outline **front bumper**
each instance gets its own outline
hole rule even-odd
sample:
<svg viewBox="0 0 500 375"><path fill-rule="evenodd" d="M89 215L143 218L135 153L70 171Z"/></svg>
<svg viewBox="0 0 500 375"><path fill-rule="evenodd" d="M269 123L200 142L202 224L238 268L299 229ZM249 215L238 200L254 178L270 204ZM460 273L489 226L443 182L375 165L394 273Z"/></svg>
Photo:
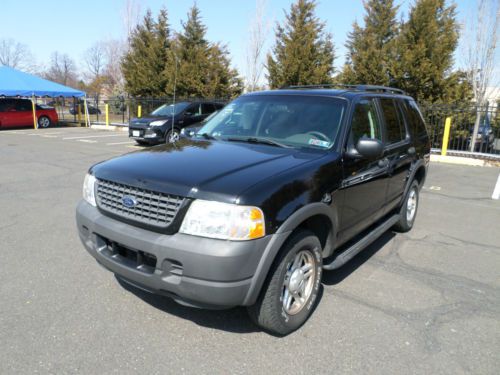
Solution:
<svg viewBox="0 0 500 375"><path fill-rule="evenodd" d="M80 238L86 249L99 263L125 281L147 291L168 296L181 303L199 307L228 307L247 304L253 299L247 298L253 283L253 279L264 252L272 237L268 236L253 241L228 241L198 237L179 233L172 235L159 234L127 224L105 216L96 208L81 200L77 208L76 219Z"/></svg>
<svg viewBox="0 0 500 375"><path fill-rule="evenodd" d="M135 139L147 142L155 143L154 142L162 141L164 137L164 133L161 128L157 127L153 128L149 127L139 127L129 126L129 137Z"/></svg>

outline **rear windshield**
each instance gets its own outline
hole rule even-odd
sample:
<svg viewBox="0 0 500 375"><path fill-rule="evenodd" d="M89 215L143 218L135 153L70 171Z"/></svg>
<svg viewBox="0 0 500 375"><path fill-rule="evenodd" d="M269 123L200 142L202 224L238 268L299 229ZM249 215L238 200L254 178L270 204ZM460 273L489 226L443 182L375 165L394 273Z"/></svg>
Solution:
<svg viewBox="0 0 500 375"><path fill-rule="evenodd" d="M347 102L342 99L327 97L311 96L267 95L265 96L245 96L237 99L226 106L197 133L201 134L205 133L217 138L224 139L236 137L252 137L269 139L291 147L303 147L327 149L333 146L338 136L340 127L346 110Z"/></svg>

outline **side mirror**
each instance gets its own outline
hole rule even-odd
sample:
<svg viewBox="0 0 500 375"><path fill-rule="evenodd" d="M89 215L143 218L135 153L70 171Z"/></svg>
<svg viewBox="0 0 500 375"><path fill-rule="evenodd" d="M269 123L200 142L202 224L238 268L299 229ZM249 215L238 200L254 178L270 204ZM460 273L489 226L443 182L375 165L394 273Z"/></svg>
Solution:
<svg viewBox="0 0 500 375"><path fill-rule="evenodd" d="M374 159L382 156L383 152L383 145L381 141L377 139L363 137L358 140L355 149L351 149L347 151L349 157L357 159L361 158Z"/></svg>

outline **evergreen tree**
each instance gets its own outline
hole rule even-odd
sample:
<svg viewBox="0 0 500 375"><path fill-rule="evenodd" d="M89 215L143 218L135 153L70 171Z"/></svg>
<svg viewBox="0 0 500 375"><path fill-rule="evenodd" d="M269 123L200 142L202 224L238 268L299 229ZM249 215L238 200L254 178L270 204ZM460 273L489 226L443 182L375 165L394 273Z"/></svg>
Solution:
<svg viewBox="0 0 500 375"><path fill-rule="evenodd" d="M285 13L286 19L284 26L277 24L275 33L276 41L271 53L267 57L268 82L271 88L276 88L288 85L299 85L331 83L334 70L334 49L332 36L324 31L326 25L315 16L316 1L312 0L298 0L292 5L289 13Z"/></svg>
<svg viewBox="0 0 500 375"><path fill-rule="evenodd" d="M177 35L169 60L168 68L164 72L169 82L166 92L172 94L174 81L176 85L176 95L180 97L191 97L222 98L235 96L242 92L242 83L235 70L231 69L227 49L216 43L210 43L206 38L206 29L201 20L199 8L195 5L189 10L187 21L182 23L183 32Z"/></svg>
<svg viewBox="0 0 500 375"><path fill-rule="evenodd" d="M149 9L144 17L143 22L136 27L131 36L129 42L130 46L122 61L122 69L125 82L125 90L133 96L140 96L147 97L164 95L167 83L166 78L163 73L166 68L168 52L170 48L169 32L169 26L167 20L167 11L163 8L155 21Z"/></svg>
<svg viewBox="0 0 500 375"><path fill-rule="evenodd" d="M417 0L410 12L408 21L402 25L401 33L397 39L398 58L395 62L392 72L396 82L396 86L403 89L418 100L422 102L434 102L442 100L447 96L447 89L458 83L449 81L455 79L449 74L453 64L453 56L458 40L458 25L456 21L455 5L446 6L445 0Z"/></svg>
<svg viewBox="0 0 500 375"><path fill-rule="evenodd" d="M394 40L397 35L399 26L396 20L396 15L398 7L394 5L393 0L368 0L364 5L366 14L364 18L364 27L359 26L356 21L353 25L353 31L349 33L346 46L348 50L347 61L342 73L341 77L342 83L361 83L387 86L391 84L390 69L392 62L395 57L395 51Z"/></svg>

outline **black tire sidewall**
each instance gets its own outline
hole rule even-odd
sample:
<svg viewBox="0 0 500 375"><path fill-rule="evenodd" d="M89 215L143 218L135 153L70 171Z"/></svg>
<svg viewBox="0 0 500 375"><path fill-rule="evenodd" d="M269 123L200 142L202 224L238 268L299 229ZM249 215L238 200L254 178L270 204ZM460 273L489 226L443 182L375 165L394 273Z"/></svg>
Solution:
<svg viewBox="0 0 500 375"><path fill-rule="evenodd" d="M180 137L180 131L176 128L173 129L173 131L170 127L165 133L165 143L171 143L170 141L170 137L172 133L177 133L178 137Z"/></svg>
<svg viewBox="0 0 500 375"><path fill-rule="evenodd" d="M46 116L40 116L38 119L37 123L38 127L42 128L46 128L50 127L51 123L50 118L49 118ZM41 118L42 119L47 119L48 121L48 125L46 126L42 126L40 123Z"/></svg>
<svg viewBox="0 0 500 375"><path fill-rule="evenodd" d="M404 229L406 230L410 230L413 226L418 212L419 202L419 186L417 182L413 181L409 188L402 207L400 215L401 215L401 219L400 219ZM414 215L411 221L412 222L408 222L406 213L407 211L407 206L409 197L412 190L415 190L416 194L416 207Z"/></svg>
<svg viewBox="0 0 500 375"><path fill-rule="evenodd" d="M320 294L322 271L322 257L321 244L315 235L309 235L297 241L283 257L276 270L279 274L277 281L282 288L287 270L293 261L298 251L307 250L311 252L316 262L316 277L311 294L301 311L294 315L290 315L285 312L283 308L281 292L275 302L275 307L280 317L281 323L284 327L287 333L297 329L306 321L312 312L316 304L318 295Z"/></svg>

